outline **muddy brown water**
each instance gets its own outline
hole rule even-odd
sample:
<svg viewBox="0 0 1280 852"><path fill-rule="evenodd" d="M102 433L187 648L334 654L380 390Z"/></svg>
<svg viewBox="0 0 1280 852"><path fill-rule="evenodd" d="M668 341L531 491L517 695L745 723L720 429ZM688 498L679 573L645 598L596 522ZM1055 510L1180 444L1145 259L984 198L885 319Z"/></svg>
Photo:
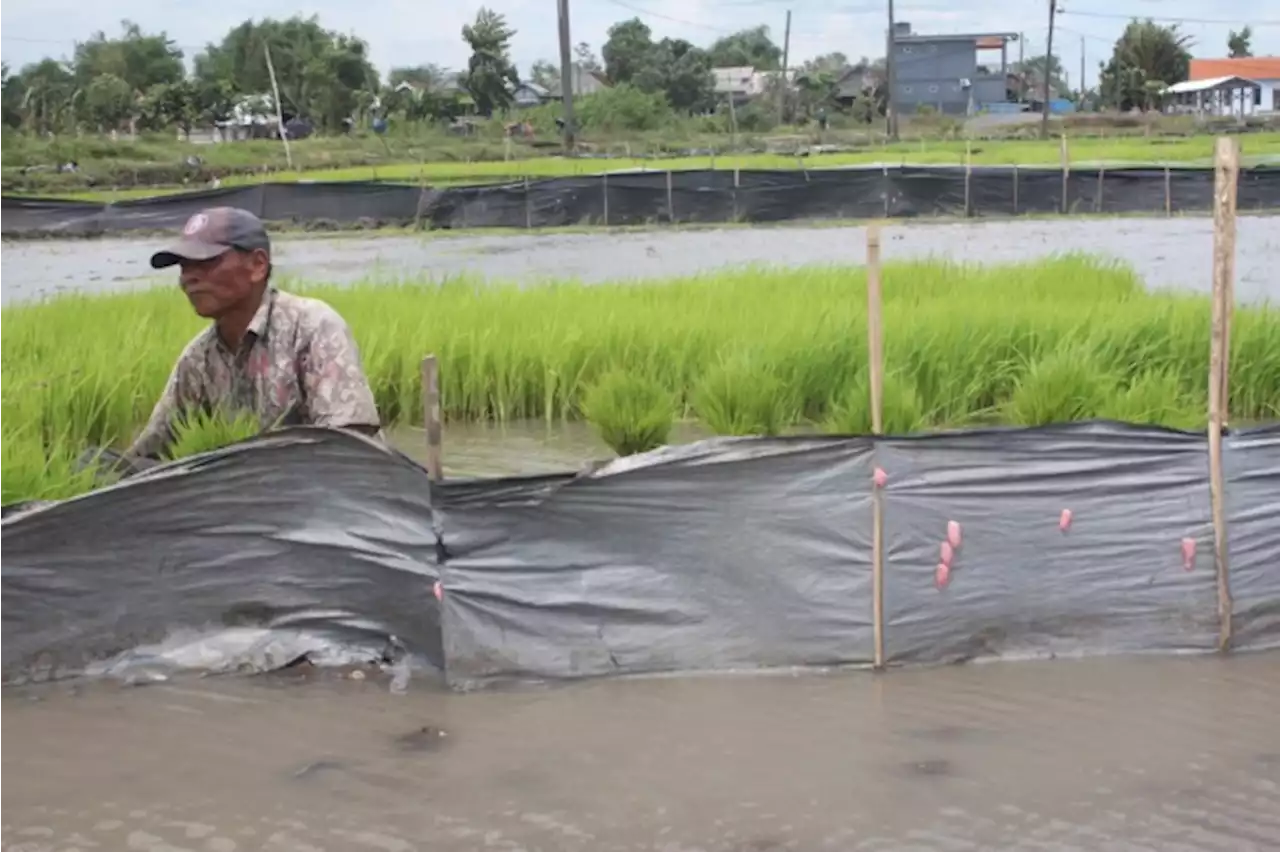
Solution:
<svg viewBox="0 0 1280 852"><path fill-rule="evenodd" d="M789 225L778 227L523 235L277 237L276 262L283 275L317 281L344 283L359 280L437 280L460 275L530 283L550 279L578 279L589 282L648 279L703 273L727 267L756 264L792 267L807 264L859 264L865 262L865 230L859 227ZM1130 263L1151 287L1208 291L1212 273L1212 222L1206 218L1117 218L929 223L895 223L884 228L885 260L940 257L956 261L995 263L1036 260L1061 252L1088 252ZM4 243L1 259L4 305L66 292L104 292L175 281L172 275L157 276L147 264L158 240L107 239ZM1249 215L1238 220L1236 295L1242 303L1280 297L1280 219Z"/></svg>
<svg viewBox="0 0 1280 852"><path fill-rule="evenodd" d="M209 850L712 850L1259 850L1280 848L1280 654L1229 657L1135 658L967 666L890 672L615 680L539 689L453 695L421 684L394 696L379 675L356 682L326 675L197 680L134 688L106 685L7 690L3 699L3 833L6 850Z"/></svg>

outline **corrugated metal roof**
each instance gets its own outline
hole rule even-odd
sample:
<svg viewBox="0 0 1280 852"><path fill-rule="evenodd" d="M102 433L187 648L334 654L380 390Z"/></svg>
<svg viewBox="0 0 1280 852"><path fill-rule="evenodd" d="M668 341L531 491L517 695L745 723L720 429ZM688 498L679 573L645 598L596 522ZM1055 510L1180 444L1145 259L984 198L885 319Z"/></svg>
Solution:
<svg viewBox="0 0 1280 852"><path fill-rule="evenodd" d="M1241 77L1232 75L1199 80L1190 80L1174 84L1165 88L1164 92L1170 94L1181 94L1201 92L1213 90L1233 82L1236 88L1261 88L1260 83Z"/></svg>

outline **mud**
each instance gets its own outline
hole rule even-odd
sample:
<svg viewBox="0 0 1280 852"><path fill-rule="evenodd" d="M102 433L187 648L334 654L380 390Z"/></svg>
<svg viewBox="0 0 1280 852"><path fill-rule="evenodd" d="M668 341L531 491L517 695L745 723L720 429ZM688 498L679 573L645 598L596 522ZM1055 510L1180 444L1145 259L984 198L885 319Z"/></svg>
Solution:
<svg viewBox="0 0 1280 852"><path fill-rule="evenodd" d="M461 275L526 282L569 278L592 282L690 275L738 265L860 264L865 260L864 228L784 226L709 230L657 230L644 232L473 236L402 236L278 237L277 265L283 276L340 283L362 280L440 279ZM1205 218L1144 219L1122 218L934 223L898 223L884 227L886 260L935 256L961 262L1008 262L1033 260L1064 252L1089 252L1129 262L1151 287L1209 291L1212 265L1212 222ZM174 281L173 275L157 276L146 264L157 241L108 239L92 241L12 242L3 246L3 302L7 304L65 292L105 292ZM1238 223L1236 294L1241 302L1280 298L1280 228L1272 217L1242 217Z"/></svg>
<svg viewBox="0 0 1280 852"><path fill-rule="evenodd" d="M419 683L397 697L376 674L359 681L284 673L255 679L211 679L138 688L101 685L4 692L3 836L6 849L269 850L737 850L1260 850L1280 847L1280 738L1273 721L1280 698L1280 655L1229 658L1102 659L896 671L600 682L545 689L457 695Z"/></svg>

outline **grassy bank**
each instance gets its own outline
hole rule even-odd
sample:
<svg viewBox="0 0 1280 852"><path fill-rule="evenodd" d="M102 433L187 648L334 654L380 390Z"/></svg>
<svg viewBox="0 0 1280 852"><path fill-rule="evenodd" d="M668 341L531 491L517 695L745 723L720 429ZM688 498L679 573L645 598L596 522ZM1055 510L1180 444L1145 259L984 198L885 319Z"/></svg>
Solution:
<svg viewBox="0 0 1280 852"><path fill-rule="evenodd" d="M542 156L510 159L388 162L326 167L318 156L306 156L308 141L298 143L299 161L312 167L293 171L281 168L230 169L220 178L222 186L244 185L264 181L383 181L450 185L516 181L526 178L564 177L627 169L687 170L710 169L820 169L888 162L924 165L962 165L969 150L976 165L1060 165L1060 140L931 140L923 138L915 141L867 147L860 150L802 156L757 153L664 157L580 157ZM1208 135L1187 137L1083 137L1069 141L1068 160L1077 165L1104 163L1111 165L1141 163L1190 164L1211 162L1214 138ZM86 190L73 183L58 184L58 176L25 182L18 176L6 181L16 191L37 192L82 200L105 201L149 196L207 187L208 175L193 171L191 181ZM1242 158L1245 165L1280 157L1280 132L1252 133L1241 137ZM211 151L236 145L200 146Z"/></svg>
<svg viewBox="0 0 1280 852"><path fill-rule="evenodd" d="M721 433L769 432L804 422L847 433L868 428L864 270L856 268L812 268L784 271L757 269L654 284L609 286L568 283L524 288L473 283L293 287L328 299L355 328L385 422L416 423L421 420L419 359L429 351L440 355L444 413L451 421L577 418L589 396L594 417L607 419L639 398L643 404L627 416L646 420L656 401L669 398L674 416L699 418ZM931 263L892 265L885 270L886 426L892 432L989 422L1034 424L1099 416L1191 428L1203 426L1209 351L1209 302L1201 297L1148 293L1130 271L1076 256L1038 264L983 268ZM3 499L64 496L84 487L71 465L84 446L125 443L144 422L182 345L202 326L180 294L165 289L100 297L68 297L3 310ZM1237 421L1280 417L1280 315L1273 309L1240 309L1233 327L1232 414ZM627 376L642 380L638 395L626 389Z"/></svg>

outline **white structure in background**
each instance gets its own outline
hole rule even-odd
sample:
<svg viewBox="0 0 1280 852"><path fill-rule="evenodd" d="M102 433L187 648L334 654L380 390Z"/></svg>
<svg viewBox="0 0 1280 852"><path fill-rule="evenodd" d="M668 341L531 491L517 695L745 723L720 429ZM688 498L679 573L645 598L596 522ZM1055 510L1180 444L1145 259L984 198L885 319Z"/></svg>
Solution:
<svg viewBox="0 0 1280 852"><path fill-rule="evenodd" d="M1244 116L1253 113L1261 99L1262 87L1258 82L1235 76L1229 76L1202 80L1189 80L1166 87L1162 92L1168 100L1167 109L1172 112L1190 113L1199 115Z"/></svg>
<svg viewBox="0 0 1280 852"><path fill-rule="evenodd" d="M1237 96L1231 106L1230 114L1243 115L1280 112L1280 57L1248 57L1213 59L1191 59L1188 82L1204 82L1234 77L1243 79L1257 85L1257 90L1245 93L1245 98ZM1248 95L1254 96L1251 102Z"/></svg>

